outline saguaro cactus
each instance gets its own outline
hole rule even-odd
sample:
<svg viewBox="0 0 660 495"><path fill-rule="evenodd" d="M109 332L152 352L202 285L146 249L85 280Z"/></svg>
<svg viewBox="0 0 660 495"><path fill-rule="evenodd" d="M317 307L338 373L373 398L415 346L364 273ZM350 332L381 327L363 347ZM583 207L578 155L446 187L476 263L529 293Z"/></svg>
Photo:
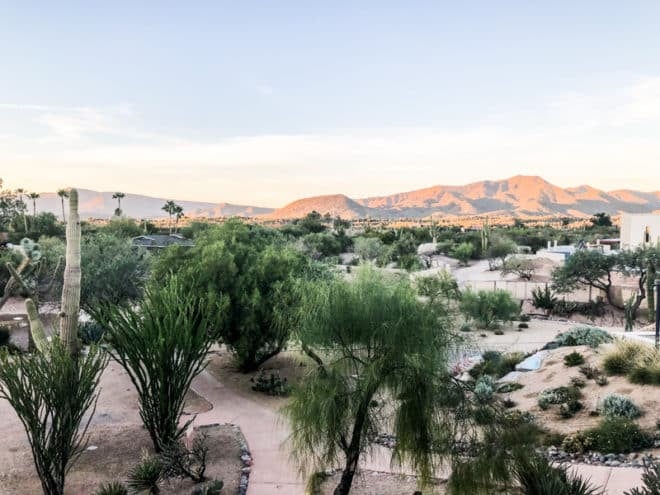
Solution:
<svg viewBox="0 0 660 495"><path fill-rule="evenodd" d="M60 325L60 338L70 353L75 354L78 350L78 343L77 334L80 305L81 277L80 261L81 257L80 250L81 238L80 221L78 211L78 194L76 189L70 189L69 194L69 214L66 232L66 259L61 302Z"/></svg>

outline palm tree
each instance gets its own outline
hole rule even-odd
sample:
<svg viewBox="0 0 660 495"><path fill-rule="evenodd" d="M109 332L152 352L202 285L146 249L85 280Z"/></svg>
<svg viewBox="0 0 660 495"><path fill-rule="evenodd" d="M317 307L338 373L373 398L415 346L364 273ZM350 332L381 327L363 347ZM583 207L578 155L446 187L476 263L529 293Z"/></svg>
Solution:
<svg viewBox="0 0 660 495"><path fill-rule="evenodd" d="M67 190L65 189L58 189L57 194L61 199L62 212L63 222L66 223L65 211L64 204L64 198L68 198L69 194Z"/></svg>
<svg viewBox="0 0 660 495"><path fill-rule="evenodd" d="M32 192L33 193L29 193L28 197L32 200L33 206L33 217L36 217L36 200L41 196L39 195L41 194Z"/></svg>
<svg viewBox="0 0 660 495"><path fill-rule="evenodd" d="M17 188L16 192L19 198L19 201L21 205L21 209L23 210L23 214L24 232L27 233L28 229L27 223L27 219L24 211L26 206L24 201L23 200L23 194L26 194L26 190L22 188Z"/></svg>
<svg viewBox="0 0 660 495"><path fill-rule="evenodd" d="M177 233L178 229L178 223L180 219L184 217L183 209L180 205L176 204L175 205L174 213L175 215L175 227L174 232Z"/></svg>
<svg viewBox="0 0 660 495"><path fill-rule="evenodd" d="M118 203L118 207L115 211L115 215L117 216L121 216L122 212L121 207L121 199L125 197L125 194L121 192L115 192L112 196L113 199L117 199Z"/></svg>
<svg viewBox="0 0 660 495"><path fill-rule="evenodd" d="M163 206L161 209L167 212L169 216L169 230L170 236L172 233L172 216L176 213L176 209L178 205L173 201L172 200L168 200Z"/></svg>

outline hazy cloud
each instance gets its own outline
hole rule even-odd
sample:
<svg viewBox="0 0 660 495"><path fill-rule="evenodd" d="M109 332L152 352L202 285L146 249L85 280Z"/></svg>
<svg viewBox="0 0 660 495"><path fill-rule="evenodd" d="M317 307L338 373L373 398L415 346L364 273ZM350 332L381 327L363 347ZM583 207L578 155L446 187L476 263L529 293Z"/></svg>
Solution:
<svg viewBox="0 0 660 495"><path fill-rule="evenodd" d="M154 133L136 126L134 109L129 105L104 108L68 108L0 103L0 135L14 120L3 122L5 113L19 114L34 125L14 139L0 140L0 162L15 164L8 177L35 190L56 181L69 183L84 181L80 186L141 191L175 197L204 199L277 206L302 195L342 192L356 197L407 190L442 183L460 183L488 178L500 178L519 173L538 174L567 186L586 181L603 188L634 187L660 190L660 172L656 172L660 157L660 78L641 78L624 87L590 92L573 92L552 97L539 113L490 117L465 128L424 127L338 130L322 134L240 136L211 140L194 140ZM269 85L256 90L269 94ZM112 141L97 138L112 135Z"/></svg>

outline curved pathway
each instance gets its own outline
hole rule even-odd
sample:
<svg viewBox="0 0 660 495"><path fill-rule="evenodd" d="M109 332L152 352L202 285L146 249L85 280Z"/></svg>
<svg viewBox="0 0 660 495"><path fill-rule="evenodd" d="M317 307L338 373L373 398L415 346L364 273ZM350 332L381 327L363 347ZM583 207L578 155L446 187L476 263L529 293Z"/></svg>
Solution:
<svg viewBox="0 0 660 495"><path fill-rule="evenodd" d="M240 427L248 443L254 462L249 482L248 495L305 495L303 479L291 463L284 444L289 434L288 427L274 410L231 389L226 387L205 370L193 382L192 389L214 406L210 411L198 415L195 420L196 425L216 423L231 423ZM606 488L604 493L610 495L621 495L627 490L641 483L642 469L585 465L577 465L572 468L592 480L595 484ZM392 469L387 449L381 447L376 449L373 457L365 461L361 467L368 470L400 474L402 470Z"/></svg>

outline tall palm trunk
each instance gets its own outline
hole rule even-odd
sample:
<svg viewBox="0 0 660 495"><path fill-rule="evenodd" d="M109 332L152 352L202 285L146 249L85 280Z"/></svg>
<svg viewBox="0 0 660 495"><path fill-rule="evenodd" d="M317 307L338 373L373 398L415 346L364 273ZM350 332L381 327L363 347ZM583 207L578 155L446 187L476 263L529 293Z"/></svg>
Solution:
<svg viewBox="0 0 660 495"><path fill-rule="evenodd" d="M61 199L61 203L62 213L63 223L66 223L65 211L64 204L64 198L62 195Z"/></svg>
<svg viewBox="0 0 660 495"><path fill-rule="evenodd" d="M81 277L80 260L81 256L80 251L81 236L78 209L78 194L76 189L71 189L69 196L69 219L66 230L66 261L61 303L60 334L62 341L71 354L75 355L78 350L78 341L77 334L80 305Z"/></svg>
<svg viewBox="0 0 660 495"><path fill-rule="evenodd" d="M33 199L33 217L36 217L36 199Z"/></svg>

